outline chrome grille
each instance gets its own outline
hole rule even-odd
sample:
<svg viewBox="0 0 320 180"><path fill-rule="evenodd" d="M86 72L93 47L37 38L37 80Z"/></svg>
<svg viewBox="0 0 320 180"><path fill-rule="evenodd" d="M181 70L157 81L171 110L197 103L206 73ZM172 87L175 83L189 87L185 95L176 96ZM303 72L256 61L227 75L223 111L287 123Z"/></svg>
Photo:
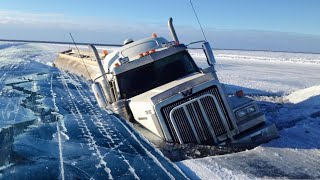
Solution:
<svg viewBox="0 0 320 180"><path fill-rule="evenodd" d="M194 142L203 143L214 140L214 142L217 142L217 137L223 134L230 132L233 128L230 117L228 116L227 111L225 107L221 97L216 86L211 87L196 93L188 97L168 105L162 108L161 111L174 142L186 143L190 143Z"/></svg>

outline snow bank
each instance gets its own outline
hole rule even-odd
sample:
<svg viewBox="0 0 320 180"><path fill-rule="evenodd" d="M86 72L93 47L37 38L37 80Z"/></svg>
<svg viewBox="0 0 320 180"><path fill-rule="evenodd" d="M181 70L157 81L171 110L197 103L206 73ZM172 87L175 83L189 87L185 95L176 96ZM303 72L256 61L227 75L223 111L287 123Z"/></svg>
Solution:
<svg viewBox="0 0 320 180"><path fill-rule="evenodd" d="M320 105L320 85L316 86L314 86L304 89L299 90L290 94L291 95L286 96L285 99L294 104L303 103L304 105L313 106Z"/></svg>
<svg viewBox="0 0 320 180"><path fill-rule="evenodd" d="M214 161L216 160L209 158L202 158L204 159L184 160L186 161L177 162L177 165L192 179L200 179L217 180L221 180L225 179L232 180L242 180L253 179L253 177L240 171L236 171L227 168L222 165L219 164L222 164Z"/></svg>

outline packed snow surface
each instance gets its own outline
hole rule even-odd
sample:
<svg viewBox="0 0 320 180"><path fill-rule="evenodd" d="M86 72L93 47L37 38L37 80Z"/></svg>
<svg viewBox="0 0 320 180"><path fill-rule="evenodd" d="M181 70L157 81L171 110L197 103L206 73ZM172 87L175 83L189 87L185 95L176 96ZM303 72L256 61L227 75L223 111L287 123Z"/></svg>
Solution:
<svg viewBox="0 0 320 180"><path fill-rule="evenodd" d="M260 108L266 115L267 119L275 123L279 130L280 134L280 138L250 150L238 153L199 159L192 159L178 162L179 167L191 177L195 179L263 179L267 178L276 179L280 178L301 179L320 179L320 110L320 78L319 74L320 70L320 55L308 54L284 53L256 52L217 51L217 69L220 80L227 84L227 90L233 94L236 90L243 89L246 94L257 101ZM195 50L192 54L199 62L200 66L206 66L200 53Z"/></svg>
<svg viewBox="0 0 320 180"><path fill-rule="evenodd" d="M0 178L9 179L46 179L50 178L59 179L120 179L183 179L187 176L191 179L250 179L281 178L305 179L320 178L320 77L320 54L313 54L249 51L215 51L217 62L216 68L220 81L224 83L228 93L232 94L239 89L243 89L246 95L256 100L261 110L265 113L268 120L276 124L280 133L280 138L259 146L254 149L232 154L195 159L190 159L174 163L169 162L166 158L132 128L126 121L99 109L90 88L90 84L81 78L69 73L59 71L51 66L54 59L59 51L67 49L66 45L53 45L0 42L0 174ZM202 69L207 66L202 50L188 50ZM112 51L114 47L106 48Z"/></svg>
<svg viewBox="0 0 320 180"><path fill-rule="evenodd" d="M159 178L166 179L186 179L185 174L173 163L169 161L155 148L135 131L132 126L122 119L99 108L90 89L90 84L81 78L47 65L53 61L59 51L67 48L62 46L18 43L1 43L0 48L0 88L1 93L0 100L0 178L7 179L155 179Z"/></svg>

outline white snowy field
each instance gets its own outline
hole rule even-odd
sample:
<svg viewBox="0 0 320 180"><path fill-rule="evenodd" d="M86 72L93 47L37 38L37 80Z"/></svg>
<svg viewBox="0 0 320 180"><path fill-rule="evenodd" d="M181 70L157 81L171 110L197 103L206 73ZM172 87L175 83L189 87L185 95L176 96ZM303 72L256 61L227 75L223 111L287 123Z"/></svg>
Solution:
<svg viewBox="0 0 320 180"><path fill-rule="evenodd" d="M177 163L179 167L191 177L195 179L258 179L273 178L307 179L320 178L320 76L320 55L312 54L261 52L221 51L216 51L217 67L218 75L221 81L227 84L227 90L232 93L242 88L247 95L257 100L260 107L264 112L268 120L274 122L280 130L280 138L267 143L248 151L226 155L187 160ZM205 66L204 58L198 50L189 52L199 61L200 66Z"/></svg>
<svg viewBox="0 0 320 180"><path fill-rule="evenodd" d="M232 50L228 51L224 50L214 51L217 62L217 69L220 80L228 85L241 86L239 87L248 88L248 93L251 94L271 93L283 96L291 93L297 90L309 87L316 85L320 85L320 76L318 75L320 62L320 54L311 54L293 53L277 52L247 51L238 51ZM206 67L205 58L201 50L190 50L191 55L196 59L200 67Z"/></svg>
<svg viewBox="0 0 320 180"><path fill-rule="evenodd" d="M220 50L215 52L217 63L216 68L220 81L224 83L228 92L232 94L239 89L243 89L246 95L257 100L260 108L266 115L268 120L275 123L280 133L280 138L247 151L226 155L186 160L176 163L190 179L238 179L281 178L305 179L320 178L320 119L320 54L309 54L251 51L230 51ZM0 43L1 78L2 82L0 98L0 119L8 125L15 122L10 121L13 117L16 122L20 115L27 119L31 119L35 117L34 113L29 112L30 110L20 107L18 102L25 98L24 96L14 96L14 90L5 88L5 84L17 81L15 76L20 76L10 72L18 69L27 74L29 67L27 61L31 59L44 65L50 65L59 51L66 49L69 46L61 45L4 43ZM95 104L90 104L90 109L86 109L85 103L91 103L90 91L79 78L56 72L54 76L49 76L53 70L48 67L45 76L52 77L57 86L53 91L59 92L56 100L62 103L59 107L61 112L68 111L62 104L71 104L71 112L76 114L78 118L82 117L81 113L85 114L84 122L88 121L89 129L97 125L86 118L85 111L98 110ZM127 159L128 163L135 162L126 172L127 178L136 173L139 177L143 171L151 172L149 168L144 169L138 162L134 160L135 156L130 154L124 154L113 152L117 157ZM84 170L83 158L70 156L64 163L68 163L69 173L74 170L70 167L77 167L80 175L84 172L90 175L94 170ZM189 50L200 67L206 67L205 58L201 50ZM47 93L48 97L51 97L50 92L43 87L47 82L40 78L37 85L26 85L20 84L19 86L31 90L33 86L40 87L39 92ZM71 87L71 94L84 96L79 103L74 103L74 98L67 98L63 87ZM15 164L0 167L0 177L8 177ZM66 116L66 127L72 133L71 127L77 127L76 122L68 123L72 114ZM68 148L77 143L76 137L69 134L73 144L63 142ZM20 136L18 144L32 144L32 142L27 142ZM145 164L150 167L157 166L149 159ZM46 166L47 159L42 158L41 168ZM131 139L127 144L134 147L138 146ZM90 148L83 153L90 157ZM50 161L51 165L57 166L55 171L59 171L58 165ZM76 111L78 107L85 109L80 113ZM171 167L170 172L177 171L170 165L166 165ZM96 163L93 157L88 163ZM97 144L104 144L99 138ZM41 71L45 71L45 66L41 66ZM121 135L120 131L111 133ZM80 136L82 132L78 131L76 135ZM162 162L166 161L155 155ZM118 151L126 151L120 147ZM31 128L36 132L37 127ZM111 124L109 116L101 116L108 118ZM79 166L72 164L78 162ZM8 103L2 103L8 99ZM104 147L102 151L108 151ZM68 177L80 177L75 175ZM49 101L47 97L44 102ZM100 133L92 130L93 133ZM4 171L8 172L2 175Z"/></svg>

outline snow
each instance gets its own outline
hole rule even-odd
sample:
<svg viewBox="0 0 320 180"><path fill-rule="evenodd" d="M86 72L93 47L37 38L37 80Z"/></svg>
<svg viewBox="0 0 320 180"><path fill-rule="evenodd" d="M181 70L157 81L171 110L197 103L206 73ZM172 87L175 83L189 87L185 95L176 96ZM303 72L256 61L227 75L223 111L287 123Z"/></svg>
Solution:
<svg viewBox="0 0 320 180"><path fill-rule="evenodd" d="M172 179L184 179L186 174L190 179L293 179L320 178L320 130L320 54L314 54L252 51L228 51L224 50L214 51L217 61L216 67L219 79L224 83L228 93L232 94L239 89L243 89L246 95L256 100L261 110L265 113L268 120L276 124L280 133L280 138L259 146L253 149L237 153L213 156L199 159L190 159L174 163L170 162L156 149L135 131L131 125L115 116L99 109L96 103L89 84L78 77L65 72L61 72L49 66L59 51L67 49L67 45L58 45L0 42L0 135L2 136L6 129L18 125L26 131L18 134L11 134L14 141L10 144L11 137L0 143L6 143L8 148L25 159L24 161L14 159L0 160L0 178L8 179L35 178L61 178L60 163L63 164L65 179L80 178L84 179L95 178L153 179L157 178ZM188 50L202 69L207 66L202 50ZM11 158L11 151L5 151L0 147L1 155L6 152ZM59 150L59 134L60 138L61 154ZM106 48L111 51L116 48Z"/></svg>
<svg viewBox="0 0 320 180"><path fill-rule="evenodd" d="M273 62L297 63L300 64L320 64L319 60L320 58L320 54L295 53L285 52L277 52L255 51L249 51L229 50L214 50L215 57L220 61L223 60L239 60L252 61ZM197 50L191 50L193 55L200 57L204 57L204 55L201 51Z"/></svg>
<svg viewBox="0 0 320 180"><path fill-rule="evenodd" d="M319 140L320 134L318 130L320 126L320 78L317 73L320 72L320 55L308 54L257 52L247 52L231 51L229 56L227 51L218 52L216 57L218 62L217 67L219 79L226 84L227 90L231 93L238 89L243 89L248 96L257 100L260 107L266 114L267 119L275 123L280 131L280 138L259 146L254 149L232 154L196 159L185 160L176 164L189 176L202 179L280 179L284 178L297 179L307 179L320 178L320 145ZM197 49L190 53L197 59L198 63L204 67L205 63Z"/></svg>
<svg viewBox="0 0 320 180"><path fill-rule="evenodd" d="M241 179L274 178L308 179L320 177L320 169L319 162L320 154L319 150L320 146L317 140L320 134L318 130L320 126L317 121L311 119L307 119L291 128L280 131L280 138L251 150L238 153L193 160L187 160L177 163L182 169L186 169L186 174L194 173L201 179Z"/></svg>
<svg viewBox="0 0 320 180"><path fill-rule="evenodd" d="M50 113L56 115L56 119L57 123L56 122L57 132L52 135L54 139L56 139L58 143L59 147L59 155L60 167L60 171L61 179L63 180L65 179L64 168L63 149L62 145L62 141L67 140L69 140L69 136L66 134L65 133L67 132L66 128L64 128L61 130L60 131L60 126L65 127L65 126L61 124L64 124L63 119L61 114L59 114L59 109L56 103L56 95L53 91L53 76L51 75L50 87L51 97L52 95L52 100L54 107L54 111L57 111L54 113ZM33 92L37 91L35 87L33 86L32 88ZM66 138L61 138L64 137ZM35 82L34 84L36 84Z"/></svg>
<svg viewBox="0 0 320 180"><path fill-rule="evenodd" d="M305 106L314 106L319 105L320 99L320 85L318 86L314 86L304 89L299 90L287 96L286 97L287 100L292 103L296 104L301 103ZM312 97L313 99L312 101L308 101L308 104L304 103L303 102L307 100L307 99L311 99Z"/></svg>
<svg viewBox="0 0 320 180"><path fill-rule="evenodd" d="M144 179L148 178L155 179L159 177L166 179L185 179L185 176L177 166L168 160L150 144L137 133L126 121L106 112L98 107L90 88L90 84L79 77L60 71L48 65L57 55L59 51L64 50L67 46L60 46L40 44L16 43L0 43L1 52L0 66L0 89L2 93L0 97L0 129L0 154L1 178L6 179L117 179Z"/></svg>
<svg viewBox="0 0 320 180"><path fill-rule="evenodd" d="M294 53L259 52L229 51L233 58L228 59L224 56L220 57L221 55L226 53L226 51L214 51L216 54L217 63L216 67L219 79L227 85L229 92L233 94L236 90L243 89L245 93L249 94L268 95L272 94L281 96L286 95L298 90L320 84L320 77L318 75L320 64L318 63L308 63L311 62L320 62L320 54L317 55L313 54L304 54L300 57L300 61L293 61L298 54ZM207 65L206 60L201 50L189 50L190 54L196 59L197 64L201 67L206 67ZM246 57L250 55L250 58L243 58L243 54L246 54ZM255 53L259 54L260 59L254 59L258 56ZM262 57L263 55L267 57ZM283 56L287 58L282 58ZM272 61L268 59L273 59ZM292 60L290 57L291 54Z"/></svg>

